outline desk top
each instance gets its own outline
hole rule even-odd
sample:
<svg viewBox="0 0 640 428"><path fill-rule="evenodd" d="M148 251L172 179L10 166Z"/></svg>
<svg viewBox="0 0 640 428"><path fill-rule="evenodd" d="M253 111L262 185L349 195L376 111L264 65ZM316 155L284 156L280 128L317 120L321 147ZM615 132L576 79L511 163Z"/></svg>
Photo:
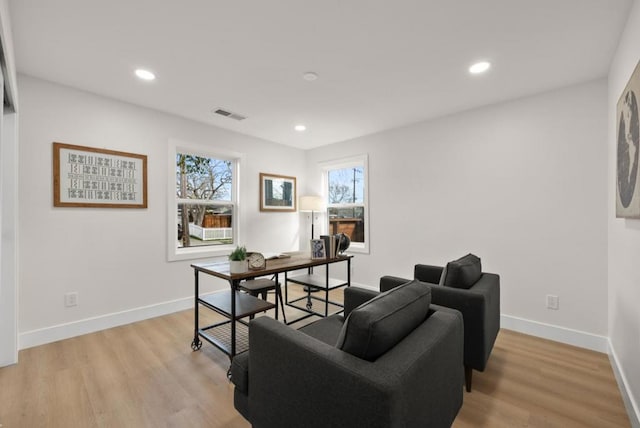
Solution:
<svg viewBox="0 0 640 428"><path fill-rule="evenodd" d="M228 261L224 260L199 262L191 264L194 270L212 275L227 280L239 280L289 271L339 262L351 259L353 255L343 255L333 258L311 259L309 252L291 252L286 254L291 256L286 258L272 259L267 259L265 269L251 270L241 273L230 274L230 265Z"/></svg>

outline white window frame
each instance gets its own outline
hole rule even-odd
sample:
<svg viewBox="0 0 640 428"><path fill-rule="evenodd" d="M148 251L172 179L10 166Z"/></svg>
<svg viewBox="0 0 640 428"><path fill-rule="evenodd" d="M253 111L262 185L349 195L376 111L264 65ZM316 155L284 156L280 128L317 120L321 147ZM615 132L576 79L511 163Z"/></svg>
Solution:
<svg viewBox="0 0 640 428"><path fill-rule="evenodd" d="M240 217L241 213L240 206L240 171L243 155L236 152L207 148L193 143L187 143L175 140L169 140L168 163L167 234L167 257L169 261L189 260L201 258L226 256L233 251L240 241ZM228 244L182 248L178 246L177 231L177 211L178 204L186 202L191 204L195 201L178 199L176 192L176 157L178 153L185 153L198 156L233 161L232 174L232 196L231 201L220 201L220 205L233 205L232 217L233 243ZM216 201L206 205L217 205Z"/></svg>
<svg viewBox="0 0 640 428"><path fill-rule="evenodd" d="M360 206L364 206L364 243L360 243L352 242L347 252L360 253L369 254L370 243L369 224L369 177L368 154L349 157L319 163L322 169L323 195L325 201L328 201L328 172L331 170L349 168L357 166L363 166L364 170L363 177L364 190L363 195L363 204L327 204L327 208L325 212L326 220L325 226L327 231L330 229L330 219L328 213L329 208L334 208Z"/></svg>

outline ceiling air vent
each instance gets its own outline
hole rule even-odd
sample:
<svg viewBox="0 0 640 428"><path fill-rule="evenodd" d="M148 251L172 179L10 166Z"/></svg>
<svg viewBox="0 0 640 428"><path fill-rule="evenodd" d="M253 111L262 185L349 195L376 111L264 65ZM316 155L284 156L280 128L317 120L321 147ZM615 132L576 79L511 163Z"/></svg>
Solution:
<svg viewBox="0 0 640 428"><path fill-rule="evenodd" d="M213 113L223 116L240 121L246 119L246 116L245 116L225 110L221 109L217 109L213 111L215 112Z"/></svg>

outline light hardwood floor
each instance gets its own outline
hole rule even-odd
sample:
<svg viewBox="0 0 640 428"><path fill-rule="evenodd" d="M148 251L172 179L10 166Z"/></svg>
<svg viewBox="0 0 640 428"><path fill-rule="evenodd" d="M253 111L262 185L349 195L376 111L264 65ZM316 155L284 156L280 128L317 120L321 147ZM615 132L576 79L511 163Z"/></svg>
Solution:
<svg viewBox="0 0 640 428"><path fill-rule="evenodd" d="M19 364L0 369L0 428L65 427L244 427L250 426L233 408L233 385L225 378L230 360L207 342L197 353L190 349L193 332L193 311L184 311L173 314L20 351ZM485 373L474 372L473 392L464 394L464 403L453 427L628 427L629 423L607 355L508 331L501 330ZM210 322L213 316L204 311L203 322ZM287 316L295 315L292 309Z"/></svg>

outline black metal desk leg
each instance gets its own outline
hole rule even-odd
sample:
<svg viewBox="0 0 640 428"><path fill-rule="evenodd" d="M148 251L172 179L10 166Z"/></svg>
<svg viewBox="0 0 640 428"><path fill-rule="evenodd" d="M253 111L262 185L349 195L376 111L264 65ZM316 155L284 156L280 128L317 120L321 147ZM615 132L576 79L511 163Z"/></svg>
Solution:
<svg viewBox="0 0 640 428"><path fill-rule="evenodd" d="M325 290L325 317L329 316L328 315L329 297L329 264L327 264L326 266L325 273L326 271L325 280L326 287Z"/></svg>
<svg viewBox="0 0 640 428"><path fill-rule="evenodd" d="M312 289L313 287L307 285L307 286L302 288L307 291L307 299L306 308L309 310L311 310L313 305L313 303L311 299L311 295Z"/></svg>
<svg viewBox="0 0 640 428"><path fill-rule="evenodd" d="M199 296L199 278L198 271L194 269L194 276L195 274L194 283L194 337L191 346L192 350L196 351L202 348L202 342L199 337L199 304L198 300Z"/></svg>
<svg viewBox="0 0 640 428"><path fill-rule="evenodd" d="M287 272L285 272L284 275L284 281L285 297L285 301L288 305L289 300L288 299L288 295L287 278L288 280Z"/></svg>
<svg viewBox="0 0 640 428"><path fill-rule="evenodd" d="M278 273L275 274L276 290L276 319L278 319L278 306L280 306L284 323L286 324L287 322L286 320L285 307L282 296L282 292L281 287L279 282Z"/></svg>
<svg viewBox="0 0 640 428"><path fill-rule="evenodd" d="M236 354L236 292L238 288L240 280L230 280L231 290L231 335L230 339L231 343L231 352L229 357L231 361Z"/></svg>
<svg viewBox="0 0 640 428"><path fill-rule="evenodd" d="M273 277L275 281L275 286L274 290L275 294L275 319L278 320L278 307L279 303L278 302L279 289L278 280L278 275L276 272ZM264 300L268 300L267 299L268 291L264 298Z"/></svg>
<svg viewBox="0 0 640 428"><path fill-rule="evenodd" d="M315 293L315 292L319 291L319 289L314 287L308 286L308 285L303 287L303 290L311 293ZM313 266L308 268L308 273L309 275L313 274L314 270ZM309 302L309 309L311 305L312 304L310 300Z"/></svg>

